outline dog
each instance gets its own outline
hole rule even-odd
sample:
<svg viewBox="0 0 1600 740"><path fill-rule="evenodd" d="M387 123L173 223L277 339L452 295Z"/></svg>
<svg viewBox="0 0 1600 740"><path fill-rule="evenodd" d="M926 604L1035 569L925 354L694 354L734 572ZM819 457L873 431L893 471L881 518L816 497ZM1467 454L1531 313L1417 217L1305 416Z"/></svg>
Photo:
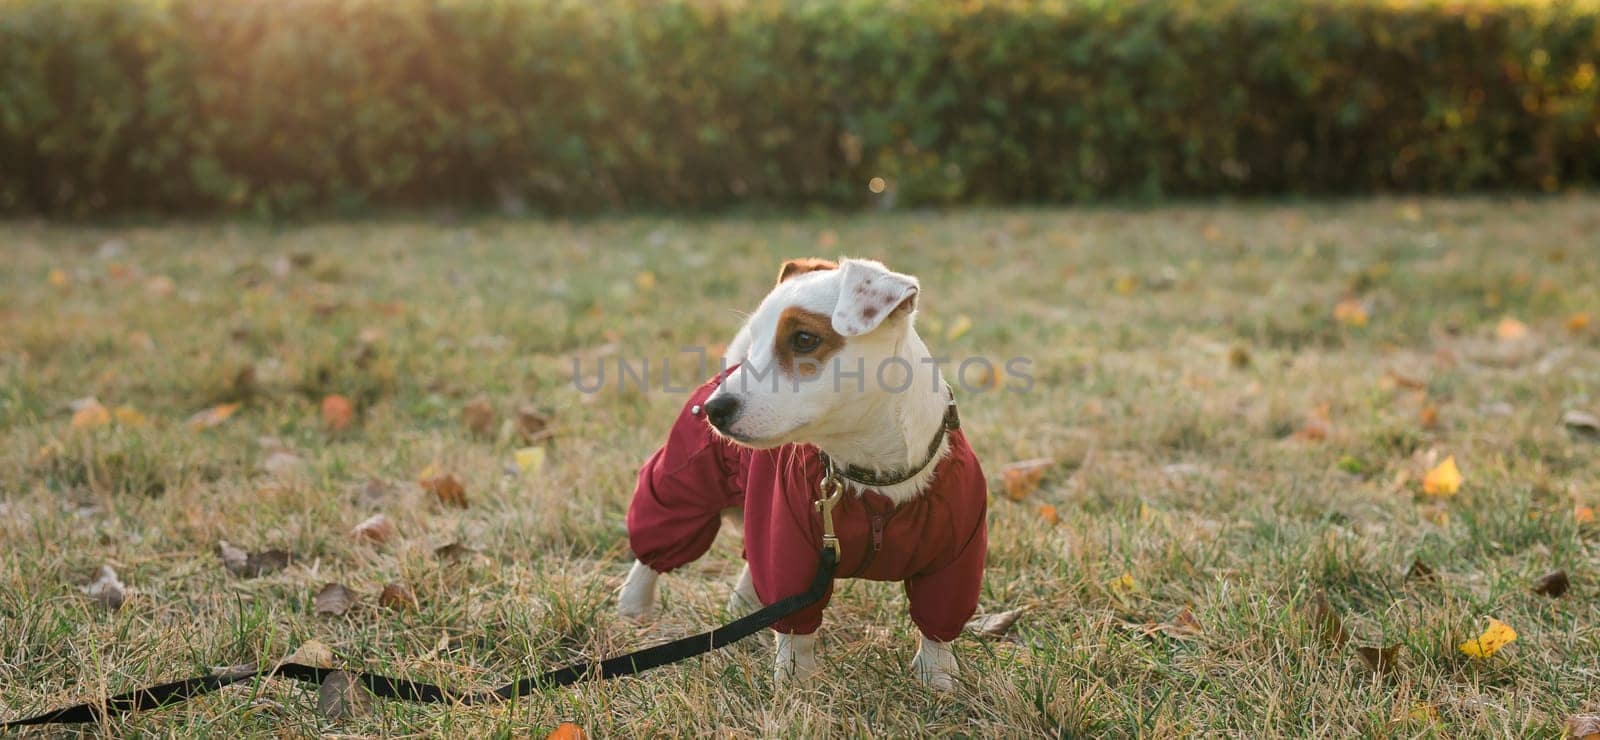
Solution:
<svg viewBox="0 0 1600 740"><path fill-rule="evenodd" d="M910 671L938 691L954 688L958 665L950 645L977 607L986 553L987 486L981 467L961 431L952 392L913 325L920 288L917 279L868 259L808 259L783 262L776 285L729 343L723 360L724 370L690 395L664 445L642 466L627 517L629 540L636 559L619 593L618 612L642 622L652 617L658 577L705 554L717 533L726 509L743 513L745 564L728 602L738 614L807 590L817 568L822 536L821 516L813 505L824 477L834 476L846 489L834 515L840 544L838 576L903 582L912 619L922 635ZM816 634L831 591L818 603L776 623L775 684L808 678L817 671Z"/></svg>

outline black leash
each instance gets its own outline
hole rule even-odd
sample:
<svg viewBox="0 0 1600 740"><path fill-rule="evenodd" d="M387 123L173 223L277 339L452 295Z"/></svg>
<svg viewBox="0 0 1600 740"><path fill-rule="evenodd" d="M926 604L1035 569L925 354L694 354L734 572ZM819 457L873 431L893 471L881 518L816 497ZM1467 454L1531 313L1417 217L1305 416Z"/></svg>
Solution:
<svg viewBox="0 0 1600 740"><path fill-rule="evenodd" d="M421 703L449 702L465 705L494 702L530 694L546 688L569 685L583 681L627 676L701 655L747 637L819 601L829 588L837 567L837 552L831 548L822 549L817 573L807 591L788 597L718 628L605 660L583 662L550 671L540 676L521 679L496 689L459 692L431 684L355 671L345 671L379 698ZM317 684L339 670L295 663L281 663L268 670L248 668L167 683L109 697L103 702L85 703L27 718L0 723L0 730L36 725L96 722L105 717L161 708L217 691L225 686L262 677L278 677Z"/></svg>

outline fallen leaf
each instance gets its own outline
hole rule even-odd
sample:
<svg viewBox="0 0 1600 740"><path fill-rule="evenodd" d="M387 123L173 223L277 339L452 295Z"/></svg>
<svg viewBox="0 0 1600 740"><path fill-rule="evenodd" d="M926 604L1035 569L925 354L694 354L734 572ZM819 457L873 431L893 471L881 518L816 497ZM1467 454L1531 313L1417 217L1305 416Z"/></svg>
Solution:
<svg viewBox="0 0 1600 740"><path fill-rule="evenodd" d="M1567 430L1575 435L1596 439L1600 439L1600 417L1580 410L1569 410L1562 417L1562 424Z"/></svg>
<svg viewBox="0 0 1600 740"><path fill-rule="evenodd" d="M331 615L335 616L344 614L356 603L359 598L357 594L341 584L335 583L328 583L314 596L314 612L318 615Z"/></svg>
<svg viewBox="0 0 1600 740"><path fill-rule="evenodd" d="M1236 369L1244 369L1250 367L1253 361L1251 352L1248 347L1241 345L1235 345L1229 350L1228 359L1229 365Z"/></svg>
<svg viewBox="0 0 1600 740"><path fill-rule="evenodd" d="M1440 722L1440 717L1438 711L1432 704L1424 701L1413 701L1408 711L1408 716L1410 720L1421 722Z"/></svg>
<svg viewBox="0 0 1600 740"><path fill-rule="evenodd" d="M83 588L84 592L102 606L112 611L118 610L124 603L126 599L126 589L116 573L109 565L101 565L97 572L95 580Z"/></svg>
<svg viewBox="0 0 1600 740"><path fill-rule="evenodd" d="M468 559L478 554L477 550L457 542L453 542L439 547L434 550L434 555L440 559L454 562L464 559Z"/></svg>
<svg viewBox="0 0 1600 740"><path fill-rule="evenodd" d="M1021 501L1038 488L1046 471L1053 465L1053 461L1045 458L1039 458L1010 463L1000 468L1004 490L1008 498L1014 501Z"/></svg>
<svg viewBox="0 0 1600 740"><path fill-rule="evenodd" d="M1417 377L1405 372L1391 368L1385 372L1385 380L1397 387L1407 388L1413 390L1424 390L1428 387L1428 383L1426 379Z"/></svg>
<svg viewBox="0 0 1600 740"><path fill-rule="evenodd" d="M1589 327L1591 323L1591 315L1586 312L1580 312L1570 315L1566 321L1566 328L1573 333L1578 333L1583 331Z"/></svg>
<svg viewBox="0 0 1600 740"><path fill-rule="evenodd" d="M321 641L315 640L309 640L301 645L292 653L283 660L287 663L296 663L304 665L327 668L333 665L334 656L331 648Z"/></svg>
<svg viewBox="0 0 1600 740"><path fill-rule="evenodd" d="M531 472L536 472L542 469L546 458L546 451L544 447L527 447L517 450L514 454L514 461L518 472L525 474Z"/></svg>
<svg viewBox="0 0 1600 740"><path fill-rule="evenodd" d="M983 615L974 617L966 623L965 629L979 636L994 639L1003 638L1011 629L1014 624L1025 610L1021 609L1015 609L1002 612Z"/></svg>
<svg viewBox="0 0 1600 740"><path fill-rule="evenodd" d="M345 671L333 671L324 679L318 690L318 710L327 719L336 720L364 715L367 711L370 700L364 687L354 675Z"/></svg>
<svg viewBox="0 0 1600 740"><path fill-rule="evenodd" d="M1059 524L1060 517L1056 509L1053 505L1045 504L1040 506L1038 511L1041 519L1053 526Z"/></svg>
<svg viewBox="0 0 1600 740"><path fill-rule="evenodd" d="M1474 658L1487 658L1492 656L1506 645L1516 640L1518 636L1514 629L1508 625L1496 619L1490 618L1490 624L1479 637L1462 643L1459 647L1460 652Z"/></svg>
<svg viewBox="0 0 1600 740"><path fill-rule="evenodd" d="M1422 427L1428 429L1433 429L1437 427L1438 423L1438 409L1432 405L1427 405L1422 408L1419 413L1419 420Z"/></svg>
<svg viewBox="0 0 1600 740"><path fill-rule="evenodd" d="M576 723L570 722L562 722L546 736L546 740L587 740L587 735Z"/></svg>
<svg viewBox="0 0 1600 740"><path fill-rule="evenodd" d="M1459 492L1463 479L1453 455L1447 457L1444 461L1427 473L1423 482L1423 490L1426 494L1436 496L1452 496Z"/></svg>
<svg viewBox="0 0 1600 740"><path fill-rule="evenodd" d="M1450 522L1450 516L1448 508L1442 504L1432 504L1434 505L1419 506L1417 510L1419 517L1440 527L1448 527Z"/></svg>
<svg viewBox="0 0 1600 740"><path fill-rule="evenodd" d="M1384 674L1392 671L1399 666L1399 652L1402 645L1398 644L1381 647L1356 646L1355 650L1358 656L1367 667L1377 674Z"/></svg>
<svg viewBox="0 0 1600 740"><path fill-rule="evenodd" d="M486 397L480 396L468 402L462 409L462 421L471 433L481 437L488 436L493 432L495 416L494 408Z"/></svg>
<svg viewBox="0 0 1600 740"><path fill-rule="evenodd" d="M518 407L516 414L517 428L525 444L530 444L548 437L550 433L548 429L549 417L533 406L524 405Z"/></svg>
<svg viewBox="0 0 1600 740"><path fill-rule="evenodd" d="M1356 298L1347 298L1337 303L1333 309L1333 318L1340 323L1355 327L1365 327L1369 321L1369 315L1366 305L1360 300Z"/></svg>
<svg viewBox="0 0 1600 740"><path fill-rule="evenodd" d="M375 543L385 543L396 534L396 528L386 515L381 512L370 517L354 527L350 532L353 537Z"/></svg>
<svg viewBox="0 0 1600 740"><path fill-rule="evenodd" d="M1564 722L1564 730L1568 736L1577 740L1600 740L1600 714L1575 714L1567 717Z"/></svg>
<svg viewBox="0 0 1600 740"><path fill-rule="evenodd" d="M418 601L409 588L402 583L390 583L384 587L379 597L379 604L383 607L398 611L415 611L418 607Z"/></svg>
<svg viewBox="0 0 1600 740"><path fill-rule="evenodd" d="M1107 583L1108 587L1115 593L1119 595L1125 595L1133 593L1139 590L1139 584L1129 572L1125 572Z"/></svg>
<svg viewBox="0 0 1600 740"><path fill-rule="evenodd" d="M1516 319L1508 316L1501 319L1496 328L1496 337L1502 341L1516 341L1526 338L1530 332L1527 325Z"/></svg>
<svg viewBox="0 0 1600 740"><path fill-rule="evenodd" d="M1348 641L1348 635L1343 626L1342 619L1329 600L1325 591L1318 588L1304 607L1306 617L1323 642L1335 648L1342 648Z"/></svg>
<svg viewBox="0 0 1600 740"><path fill-rule="evenodd" d="M1166 632L1182 635L1199 635L1204 633L1204 628L1187 605L1181 611L1165 624Z"/></svg>
<svg viewBox="0 0 1600 740"><path fill-rule="evenodd" d="M332 431L341 431L349 427L354 417L355 410L354 405L350 399L340 394L329 394L322 399L320 407L321 418L325 427Z"/></svg>
<svg viewBox="0 0 1600 740"><path fill-rule="evenodd" d="M1596 519L1594 508L1589 506L1575 505L1573 512L1575 524L1586 524L1593 523Z"/></svg>
<svg viewBox="0 0 1600 740"><path fill-rule="evenodd" d="M451 474L425 479L421 484L424 489L434 494L438 500L447 505L465 509L468 505L466 498L464 486Z"/></svg>
<svg viewBox="0 0 1600 740"><path fill-rule="evenodd" d="M271 549L257 553L249 553L224 541L219 541L217 547L219 556L228 571L242 577L257 577L275 572L287 567L291 559L288 552L280 549Z"/></svg>
<svg viewBox="0 0 1600 740"><path fill-rule="evenodd" d="M1112 287L1115 293L1122 295L1129 295L1136 289L1137 283L1135 279L1131 276L1121 276L1114 280Z"/></svg>
<svg viewBox="0 0 1600 740"><path fill-rule="evenodd" d="M170 296L176 291L176 286L173 280L169 276L157 274L148 278L144 286L147 293L152 296L162 298Z"/></svg>
<svg viewBox="0 0 1600 740"><path fill-rule="evenodd" d="M1435 574L1434 570L1419 559L1415 559L1406 573L1405 581L1417 581L1430 580L1434 578Z"/></svg>
<svg viewBox="0 0 1600 740"><path fill-rule="evenodd" d="M1203 227L1201 234L1206 241L1214 243L1220 241L1223 237L1223 232L1216 224L1208 224Z"/></svg>
<svg viewBox="0 0 1600 740"><path fill-rule="evenodd" d="M71 287L71 279L67 272L59 268L51 268L47 275L47 280L50 285L59 289L66 289Z"/></svg>
<svg viewBox="0 0 1600 740"><path fill-rule="evenodd" d="M74 403L74 410L71 420L71 428L77 430L86 430L102 427L110 423L112 417L110 412L94 398L87 398Z"/></svg>
<svg viewBox="0 0 1600 740"><path fill-rule="evenodd" d="M1557 598L1565 594L1569 588L1569 579L1566 573L1560 569L1546 574L1538 578L1531 590L1536 594L1543 595L1553 598Z"/></svg>
<svg viewBox="0 0 1600 740"><path fill-rule="evenodd" d="M236 402L221 404L201 411L188 418L187 423L193 429L202 429L215 427L226 421L242 406Z"/></svg>
<svg viewBox="0 0 1600 740"><path fill-rule="evenodd" d="M946 331L946 341L953 341L965 335L973 327L973 320L967 314L958 314Z"/></svg>

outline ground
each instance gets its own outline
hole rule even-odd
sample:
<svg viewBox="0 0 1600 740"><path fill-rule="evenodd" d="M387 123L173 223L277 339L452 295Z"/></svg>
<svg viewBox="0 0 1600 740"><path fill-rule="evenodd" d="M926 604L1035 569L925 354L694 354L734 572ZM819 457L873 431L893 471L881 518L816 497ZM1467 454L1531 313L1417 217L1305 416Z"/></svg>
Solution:
<svg viewBox="0 0 1600 740"><path fill-rule="evenodd" d="M1600 711L1600 529L1584 520L1600 502L1600 445L1560 422L1568 410L1600 413L1600 199L1576 197L939 212L688 220L618 218L576 223L427 219L283 226L212 224L79 227L10 222L0 241L0 719L228 665L273 660L312 640L332 648L335 663L459 685L491 686L565 662L625 651L717 624L738 563L738 541L725 535L705 559L664 579L660 619L643 628L614 616L614 593L630 563L622 519L638 464L660 441L685 394L661 390L661 357L680 387L698 378L680 347L720 348L790 256L873 255L922 278L921 332L940 355L1029 360L1031 391L961 391L964 425L991 477L990 554L982 611L1026 610L1007 637L958 640L963 672L954 696L934 696L905 675L916 641L897 585L849 582L828 610L821 643L827 670L815 684L773 692L768 639L633 678L544 693L509 706L452 708L380 702L353 718L327 719L305 687L268 681L118 722L118 734L540 735L567 719L596 735L932 734L1557 736L1568 714ZM650 358L651 387L580 393L572 376ZM255 578L228 572L216 550L220 540L249 551L285 549L291 565ZM126 603L112 612L81 591L105 564L127 585ZM1460 652L1495 617L1520 638L1484 660ZM339 617L315 614L312 597L330 581L357 591L358 605ZM426 467L463 483L466 508L448 506L417 483ZM1451 456L1464 477L1456 495L1424 493L1423 476ZM1020 474L1007 494L1002 467L1035 457L1052 460L1036 489ZM549 416L548 436L525 442L514 417L521 406ZM373 513L385 513L396 532L378 544L350 534ZM1536 578L1560 568L1572 585L1559 599L1531 593ZM380 606L378 592L399 581L416 596L414 610ZM1393 646L1398 666L1375 674L1356 648ZM1341 618L1348 645L1326 635L1317 595ZM191 416L233 402L238 410L209 427ZM330 393L350 399L351 418L321 409ZM451 560L434 551L453 542L479 551ZM72 402L92 395L105 408L75 414ZM1436 575L1407 579L1414 559Z"/></svg>

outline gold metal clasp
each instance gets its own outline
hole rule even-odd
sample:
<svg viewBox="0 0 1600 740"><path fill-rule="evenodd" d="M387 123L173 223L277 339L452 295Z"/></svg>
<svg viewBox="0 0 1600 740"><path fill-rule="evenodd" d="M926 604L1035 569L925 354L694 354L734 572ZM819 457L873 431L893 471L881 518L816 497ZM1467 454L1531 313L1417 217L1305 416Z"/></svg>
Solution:
<svg viewBox="0 0 1600 740"><path fill-rule="evenodd" d="M821 513L823 521L823 530L822 547L833 551L837 560L840 554L840 546L835 533L833 511L843 496L845 488L842 482L836 474L830 474L823 479L820 488L821 498L814 502L815 508Z"/></svg>

